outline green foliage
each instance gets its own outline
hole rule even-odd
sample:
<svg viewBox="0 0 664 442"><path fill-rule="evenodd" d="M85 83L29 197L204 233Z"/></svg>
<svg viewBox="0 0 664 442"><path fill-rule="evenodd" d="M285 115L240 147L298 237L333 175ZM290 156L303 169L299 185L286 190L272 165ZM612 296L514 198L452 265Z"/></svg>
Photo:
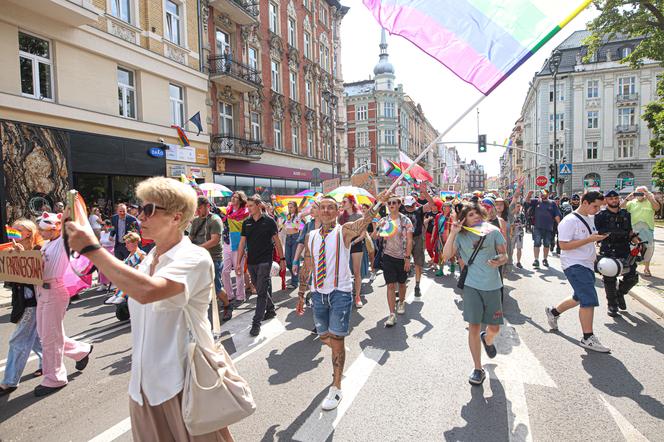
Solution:
<svg viewBox="0 0 664 442"><path fill-rule="evenodd" d="M654 181L655 187L661 191L664 191L664 159L659 159L653 167L652 172L652 176Z"/></svg>

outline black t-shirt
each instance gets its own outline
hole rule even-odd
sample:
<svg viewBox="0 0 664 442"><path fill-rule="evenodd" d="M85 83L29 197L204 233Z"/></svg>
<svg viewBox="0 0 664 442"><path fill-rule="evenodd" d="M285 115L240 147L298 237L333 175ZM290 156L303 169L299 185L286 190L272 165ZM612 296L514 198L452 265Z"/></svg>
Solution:
<svg viewBox="0 0 664 442"><path fill-rule="evenodd" d="M267 215L263 214L257 221L251 216L244 221L242 225L241 236L246 237L247 251L247 263L251 265L272 262L274 244L272 239L278 232L277 223Z"/></svg>
<svg viewBox="0 0 664 442"><path fill-rule="evenodd" d="M424 215L423 207L419 207L415 210L411 212L407 211L403 205L400 210L400 212L405 215L409 218L413 225L413 236L418 236L422 234Z"/></svg>
<svg viewBox="0 0 664 442"><path fill-rule="evenodd" d="M434 226L435 224L434 220L438 212L434 212L430 211L425 213L424 214L424 219L431 218L430 222L428 223L426 232L430 234L433 233Z"/></svg>

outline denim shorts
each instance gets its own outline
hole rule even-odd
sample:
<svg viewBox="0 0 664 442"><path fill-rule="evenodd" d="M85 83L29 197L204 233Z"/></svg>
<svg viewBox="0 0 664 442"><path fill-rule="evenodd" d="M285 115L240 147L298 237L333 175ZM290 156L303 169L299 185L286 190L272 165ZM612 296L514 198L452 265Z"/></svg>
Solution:
<svg viewBox="0 0 664 442"><path fill-rule="evenodd" d="M222 290L222 279L223 261L219 260L220 261L214 260L213 259L214 271L214 279L215 293L217 294L221 292Z"/></svg>
<svg viewBox="0 0 664 442"><path fill-rule="evenodd" d="M579 302L581 307L595 307L599 306L598 296L595 287L595 275L594 271L579 264L564 269L564 273L573 288L573 299Z"/></svg>
<svg viewBox="0 0 664 442"><path fill-rule="evenodd" d="M350 316L352 311L353 299L351 293L335 290L328 294L322 294L314 291L311 296L313 307L313 314L317 332L320 336L329 333L341 337L349 335L350 323Z"/></svg>
<svg viewBox="0 0 664 442"><path fill-rule="evenodd" d="M532 234L534 243L534 247L541 247L543 243L545 248L549 248L550 244L552 243L553 237L553 231L551 231L535 227Z"/></svg>

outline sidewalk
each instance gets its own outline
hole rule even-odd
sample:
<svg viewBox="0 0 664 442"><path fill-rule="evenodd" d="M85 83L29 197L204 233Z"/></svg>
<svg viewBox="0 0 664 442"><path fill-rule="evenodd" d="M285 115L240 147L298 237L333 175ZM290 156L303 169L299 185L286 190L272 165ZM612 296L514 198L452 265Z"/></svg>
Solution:
<svg viewBox="0 0 664 442"><path fill-rule="evenodd" d="M664 318L664 227L655 227L655 250L651 265L651 271L652 277L643 277L642 273L643 265L639 266L639 284L630 291L631 295L659 316Z"/></svg>
<svg viewBox="0 0 664 442"><path fill-rule="evenodd" d="M11 290L4 287L3 283L0 283L0 307L3 307L11 305Z"/></svg>

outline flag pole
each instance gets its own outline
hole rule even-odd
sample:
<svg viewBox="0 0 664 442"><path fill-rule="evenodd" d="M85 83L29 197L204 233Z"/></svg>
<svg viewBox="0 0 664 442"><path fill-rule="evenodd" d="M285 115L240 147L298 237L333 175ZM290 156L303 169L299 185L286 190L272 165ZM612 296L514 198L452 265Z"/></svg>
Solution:
<svg viewBox="0 0 664 442"><path fill-rule="evenodd" d="M448 127L435 138L413 161L406 169L402 171L401 175L397 178L395 180L387 191L392 192L404 177L411 169L417 163L446 135L464 118L484 100L488 95L481 95L481 97L472 104Z"/></svg>

